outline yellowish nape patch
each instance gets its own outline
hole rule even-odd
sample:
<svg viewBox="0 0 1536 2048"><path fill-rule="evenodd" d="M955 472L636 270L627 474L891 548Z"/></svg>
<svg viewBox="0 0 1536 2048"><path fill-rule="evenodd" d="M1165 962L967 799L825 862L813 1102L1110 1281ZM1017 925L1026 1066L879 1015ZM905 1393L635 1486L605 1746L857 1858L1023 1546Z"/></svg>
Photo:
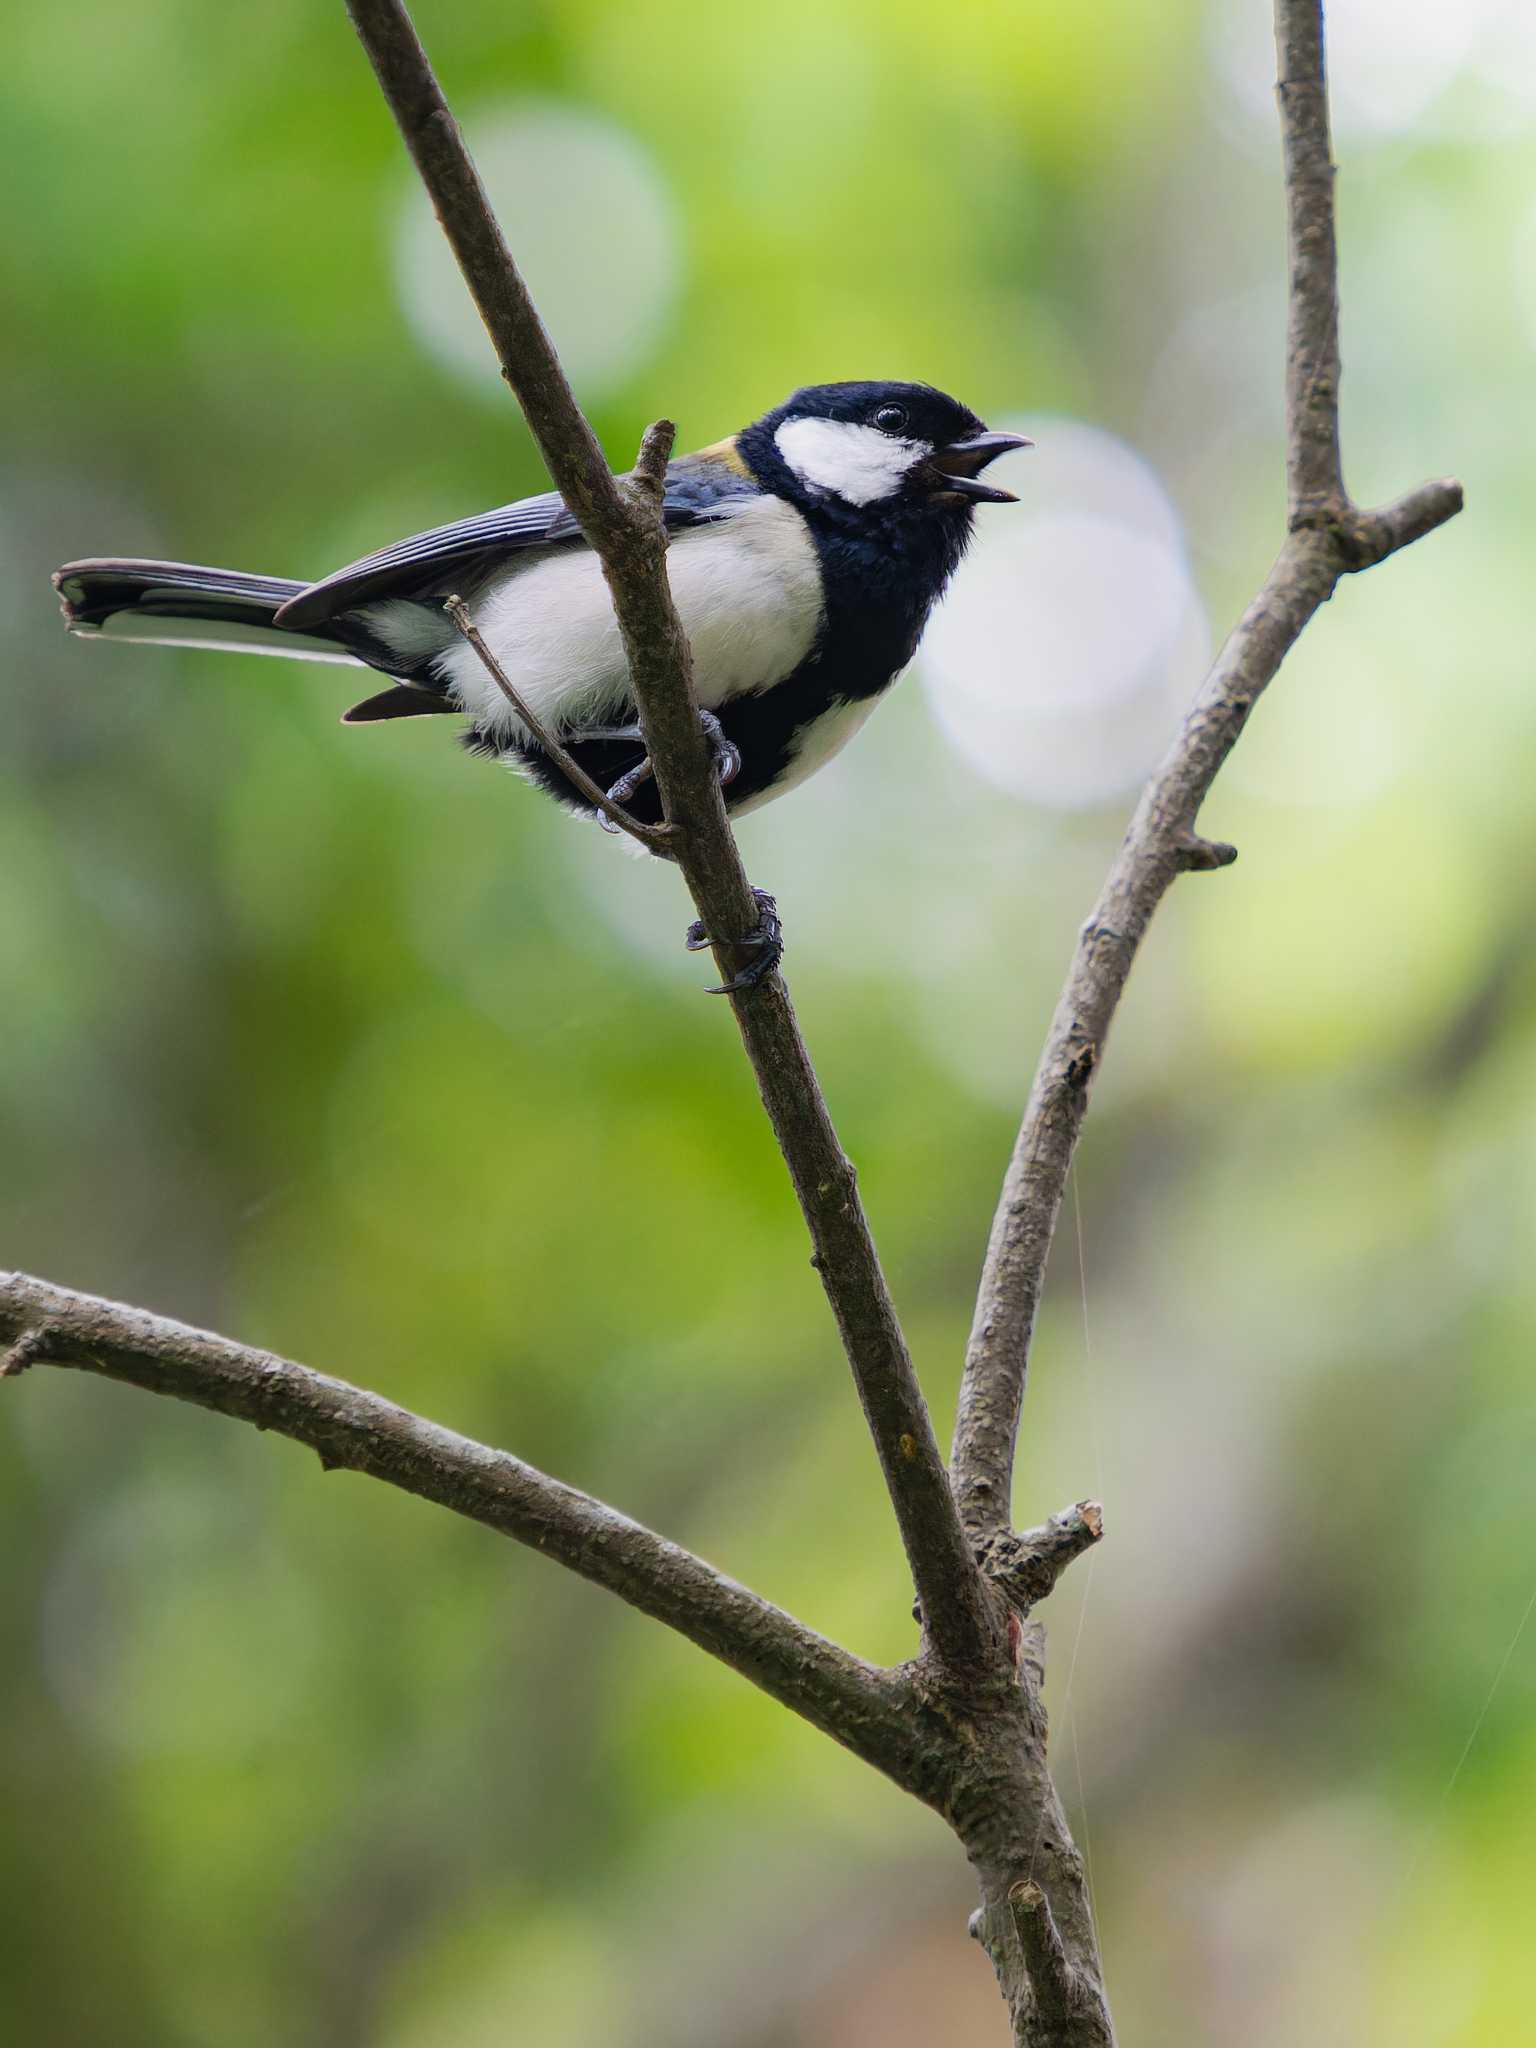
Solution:
<svg viewBox="0 0 1536 2048"><path fill-rule="evenodd" d="M734 436L692 452L689 460L717 462L738 475L749 476L752 472L739 450Z"/></svg>

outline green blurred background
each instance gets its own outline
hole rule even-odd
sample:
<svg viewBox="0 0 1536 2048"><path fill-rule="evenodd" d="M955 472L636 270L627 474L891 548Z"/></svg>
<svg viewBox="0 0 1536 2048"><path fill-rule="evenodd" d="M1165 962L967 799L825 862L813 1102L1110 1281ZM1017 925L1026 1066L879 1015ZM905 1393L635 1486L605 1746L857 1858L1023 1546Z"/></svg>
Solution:
<svg viewBox="0 0 1536 2048"><path fill-rule="evenodd" d="M424 724L341 731L337 670L66 642L45 575L69 555L133 551L312 576L399 535L542 487L540 465L464 308L339 4L10 7L1 72L4 739L0 760L3 1261L215 1326L358 1380L607 1496L873 1657L914 1647L899 1549L790 1198L729 1023L681 948L681 888ZM1183 883L1157 922L1097 1089L1040 1330L1016 1503L1022 1520L1101 1493L1110 1539L1050 1603L1055 1758L1092 1870L1113 1992L1129 2041L1174 2044L1526 2044L1536 1992L1536 1628L1505 1658L1536 1577L1533 1196L1531 356L1536 327L1536 33L1517 4L1335 7L1349 476L1367 501L1455 470L1471 507L1447 532L1339 592L1267 698L1204 820L1243 853L1234 872ZM945 1435L990 1208L1054 990L1131 798L1282 528L1278 401L1283 263L1264 0L948 0L422 2L418 19L614 461L663 410L701 445L812 379L923 376L1036 434L912 677L832 770L742 830L749 869L784 905L793 986ZM960 1855L937 1822L699 1654L534 1557L267 1437L97 1381L39 1371L0 1400L0 2006L8 2039L117 2048L795 2047L1004 2041Z"/></svg>

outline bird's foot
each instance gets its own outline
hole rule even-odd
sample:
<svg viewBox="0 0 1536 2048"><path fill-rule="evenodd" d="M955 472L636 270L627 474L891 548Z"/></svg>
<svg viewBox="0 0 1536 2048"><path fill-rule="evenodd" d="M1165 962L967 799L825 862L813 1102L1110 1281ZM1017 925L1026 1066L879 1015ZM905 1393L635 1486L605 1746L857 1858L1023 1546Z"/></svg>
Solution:
<svg viewBox="0 0 1536 2048"><path fill-rule="evenodd" d="M652 777L654 772L649 756L645 754L636 766L628 771L609 787L606 793L610 802L622 807L627 804L641 786ZM615 834L622 829L616 821L604 815L599 817L599 822L605 830Z"/></svg>
<svg viewBox="0 0 1536 2048"><path fill-rule="evenodd" d="M712 763L721 788L728 787L740 773L742 762L741 752L726 735L718 717L710 711L701 708L699 712L700 723L711 749Z"/></svg>
<svg viewBox="0 0 1536 2048"><path fill-rule="evenodd" d="M700 725L710 745L713 765L721 788L728 786L739 773L742 765L740 751L727 737L717 715L702 708L699 712ZM620 806L626 805L640 787L654 775L654 768L648 755L642 755L641 760L606 791L609 801ZM640 728L636 725L622 728L601 728L579 736L585 738L641 740ZM617 832L622 828L605 816L598 821L608 832Z"/></svg>
<svg viewBox="0 0 1536 2048"><path fill-rule="evenodd" d="M784 953L783 931L774 896L754 886L752 893L759 912L759 922L735 944L756 949L755 956L728 982L706 992L720 994L733 994L753 989L776 969ZM701 920L695 920L684 936L688 951L704 950L714 943Z"/></svg>

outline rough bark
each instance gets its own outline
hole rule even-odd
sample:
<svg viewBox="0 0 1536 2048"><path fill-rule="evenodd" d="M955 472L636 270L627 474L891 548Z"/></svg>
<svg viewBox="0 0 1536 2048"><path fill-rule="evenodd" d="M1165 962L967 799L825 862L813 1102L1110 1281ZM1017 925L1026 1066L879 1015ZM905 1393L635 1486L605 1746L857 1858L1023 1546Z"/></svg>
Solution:
<svg viewBox="0 0 1536 2048"><path fill-rule="evenodd" d="M1178 737L1147 785L1070 965L994 1219L962 1385L950 1484L846 1159L778 974L732 1000L739 1029L798 1195L891 1497L925 1622L923 1654L891 1672L860 1661L676 1545L505 1453L466 1440L365 1391L229 1340L15 1274L0 1276L0 1379L47 1366L80 1368L217 1410L310 1445L325 1464L365 1472L529 1544L683 1634L943 1815L973 1862L984 1901L973 1925L998 1974L1019 2048L1113 2048L1113 2031L1085 1877L1048 1772L1041 1630L1024 1616L1104 1527L1097 1503L1082 1502L1021 1535L1010 1529L1012 1467L1035 1311L1074 1147L1130 965L1159 901L1181 872L1227 866L1235 851L1196 836L1197 812L1261 692L1339 577L1380 561L1449 518L1462 503L1458 485L1432 482L1382 511L1359 511L1346 496L1339 464L1336 270L1320 0L1275 0L1290 266L1286 386L1289 531L1262 588L1226 642ZM728 978L746 959L738 943L757 917L696 720L686 643L667 586L658 486L672 440L667 422L650 429L631 480L616 480L577 405L499 230L412 25L399 0L348 0L349 10L553 477L606 567L667 822L652 839L681 869Z"/></svg>
<svg viewBox="0 0 1536 2048"><path fill-rule="evenodd" d="M951 1460L963 1521L976 1538L1008 1524L1014 1456L1034 1321L1070 1164L1115 1013L1141 940L1160 901L1181 873L1226 867L1237 851L1197 836L1195 822L1212 783L1291 646L1343 575L1372 566L1451 518L1462 505L1461 486L1449 479L1428 484L1374 512L1355 507L1345 493L1339 461L1337 312L1333 193L1319 0L1277 0L1276 17L1290 268L1286 381L1288 534L1268 577L1224 645L1179 734L1141 795L1124 841L1080 937L1065 987L1057 1004L994 1218L969 1341Z"/></svg>
<svg viewBox="0 0 1536 2048"><path fill-rule="evenodd" d="M692 696L690 653L667 586L659 488L672 430L652 428L628 487L614 477L579 407L514 262L407 11L399 0L347 0L350 15L554 481L605 567L625 645L643 733L671 833L667 850L678 863L726 980L753 956L728 941L752 930L759 916L726 816ZM813 1241L813 1261L833 1310L889 1491L929 1636L937 1654L956 1670L999 1656L998 1621L961 1530L940 1449L862 1206L854 1169L840 1144L783 982L776 974L732 999L741 1035Z"/></svg>
<svg viewBox="0 0 1536 2048"><path fill-rule="evenodd" d="M324 1468L362 1472L496 1530L547 1555L675 1630L883 1770L907 1778L911 1735L903 1680L849 1654L682 1547L508 1453L464 1437L377 1395L274 1354L132 1307L76 1293L17 1273L0 1272L0 1379L43 1365L80 1369L240 1419L311 1448Z"/></svg>

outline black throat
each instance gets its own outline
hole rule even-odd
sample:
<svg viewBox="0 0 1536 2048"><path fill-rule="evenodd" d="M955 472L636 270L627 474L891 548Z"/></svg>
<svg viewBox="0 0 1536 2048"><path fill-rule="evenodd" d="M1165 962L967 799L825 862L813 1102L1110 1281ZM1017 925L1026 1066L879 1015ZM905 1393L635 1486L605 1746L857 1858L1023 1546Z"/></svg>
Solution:
<svg viewBox="0 0 1536 2048"><path fill-rule="evenodd" d="M784 461L775 442L771 416L740 434L737 447L763 486L792 503L805 519L819 555L826 603L826 624L812 659L835 694L855 701L881 692L912 657L929 615L960 561L972 534L973 510L967 502L903 493L860 507L832 495L808 489Z"/></svg>

